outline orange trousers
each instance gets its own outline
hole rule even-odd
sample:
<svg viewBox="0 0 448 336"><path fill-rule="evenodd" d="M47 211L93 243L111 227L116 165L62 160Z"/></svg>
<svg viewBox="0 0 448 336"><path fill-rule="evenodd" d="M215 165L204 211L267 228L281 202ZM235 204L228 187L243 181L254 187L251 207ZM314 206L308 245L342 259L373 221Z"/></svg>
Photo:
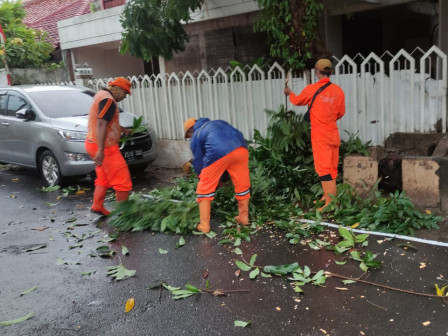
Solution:
<svg viewBox="0 0 448 336"><path fill-rule="evenodd" d="M95 167L96 176L95 185L102 186L108 188L112 188L117 191L128 191L132 190L132 182L128 166L121 153L118 146L113 146L104 148L104 157L102 165ZM94 158L98 150L98 144L87 141L86 140L85 145L87 152L92 159Z"/></svg>
<svg viewBox="0 0 448 336"><path fill-rule="evenodd" d="M325 176L324 180L332 180L336 179L338 174L339 152L339 148L340 144L339 135L337 135L337 139L333 141L329 142L328 140L321 137L312 137L312 148L314 161L315 171L321 178ZM331 175L331 179L329 178Z"/></svg>
<svg viewBox="0 0 448 336"><path fill-rule="evenodd" d="M238 200L246 199L250 198L250 180L248 164L249 158L248 150L243 147L239 147L212 164L201 171L197 188L197 202L201 202L203 200L213 200L215 195L216 188L224 172L227 171L229 174L235 189L235 198Z"/></svg>

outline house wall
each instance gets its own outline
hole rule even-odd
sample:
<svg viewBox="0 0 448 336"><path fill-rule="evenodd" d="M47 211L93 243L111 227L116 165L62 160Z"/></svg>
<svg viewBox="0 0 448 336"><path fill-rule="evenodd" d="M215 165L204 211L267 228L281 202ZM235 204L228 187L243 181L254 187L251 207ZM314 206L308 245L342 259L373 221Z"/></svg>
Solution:
<svg viewBox="0 0 448 336"><path fill-rule="evenodd" d="M198 22L184 26L186 31L190 37L190 41L187 43L185 52L175 55L172 60L166 62L165 66L166 73L200 69L205 69L223 67L229 66L229 62L234 60L244 64L248 64L259 58L268 54L268 48L265 42L265 33L253 33L253 24L258 13L253 12L219 19Z"/></svg>
<svg viewBox="0 0 448 336"><path fill-rule="evenodd" d="M382 0L375 4L371 1L363 0L324 0L325 13L323 19L326 27L324 38L327 48L334 56L339 57L344 54L354 55L360 52L365 58L371 51L381 54L387 51L394 53L402 48L410 52L417 47L426 49L433 45L437 45L444 53L448 54L448 0L442 0L431 2L420 2L416 0Z"/></svg>
<svg viewBox="0 0 448 336"><path fill-rule="evenodd" d="M113 8L83 15L64 20L58 21L58 29L61 47L62 50L71 49L101 44L103 43L120 41L122 29L119 18L123 10L124 6L119 6Z"/></svg>
<svg viewBox="0 0 448 336"><path fill-rule="evenodd" d="M73 50L72 50L76 64L82 64L86 63L93 69L93 78L104 78L120 76L128 76L144 74L144 66L142 60L136 58L128 55L122 55L118 52L118 48L106 49L96 46L91 47L78 48Z"/></svg>

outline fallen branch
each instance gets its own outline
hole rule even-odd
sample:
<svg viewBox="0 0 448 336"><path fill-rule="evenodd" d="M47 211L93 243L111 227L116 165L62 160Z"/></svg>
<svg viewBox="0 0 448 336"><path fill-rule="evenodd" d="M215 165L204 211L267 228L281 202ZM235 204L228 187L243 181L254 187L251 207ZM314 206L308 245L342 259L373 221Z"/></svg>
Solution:
<svg viewBox="0 0 448 336"><path fill-rule="evenodd" d="M376 283L356 278L349 277L341 275L326 271L327 272L324 272L325 276L338 278L346 280L350 280L378 287L409 294L428 297L435 298L445 298L445 297L432 294L423 293L415 292L414 291L397 288Z"/></svg>

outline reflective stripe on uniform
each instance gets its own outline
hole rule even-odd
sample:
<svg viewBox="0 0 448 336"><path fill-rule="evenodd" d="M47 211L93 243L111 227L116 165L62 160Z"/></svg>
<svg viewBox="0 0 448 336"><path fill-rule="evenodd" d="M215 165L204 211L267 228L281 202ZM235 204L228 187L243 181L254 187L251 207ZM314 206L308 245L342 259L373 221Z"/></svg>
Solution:
<svg viewBox="0 0 448 336"><path fill-rule="evenodd" d="M234 194L237 196L242 196L246 195L250 193L250 188L245 191L238 193Z"/></svg>

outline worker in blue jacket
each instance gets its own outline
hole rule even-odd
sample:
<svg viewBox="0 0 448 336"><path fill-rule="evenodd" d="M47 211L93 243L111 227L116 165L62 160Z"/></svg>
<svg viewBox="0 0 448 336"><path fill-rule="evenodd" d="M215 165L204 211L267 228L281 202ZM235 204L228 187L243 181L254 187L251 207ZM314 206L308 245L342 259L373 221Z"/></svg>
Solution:
<svg viewBox="0 0 448 336"><path fill-rule="evenodd" d="M191 138L191 148L193 155L193 166L199 178L199 182L196 190L200 213L200 222L196 230L206 233L210 232L210 214L211 202L214 198L216 189L223 174L227 171L233 183L235 190L235 197L238 202L238 206L239 214L235 218L237 222L243 225L249 225L249 219L250 179L248 164L249 156L246 142L241 132L223 120L211 120L207 118L190 118L184 124L185 138Z"/></svg>

